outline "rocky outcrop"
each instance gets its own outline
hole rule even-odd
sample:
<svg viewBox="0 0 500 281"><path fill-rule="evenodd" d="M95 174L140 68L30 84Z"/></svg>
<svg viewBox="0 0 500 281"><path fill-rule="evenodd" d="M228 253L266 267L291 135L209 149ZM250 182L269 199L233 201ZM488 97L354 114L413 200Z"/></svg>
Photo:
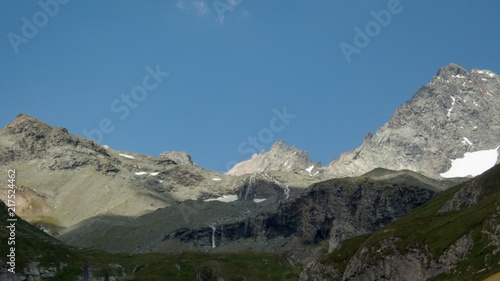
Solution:
<svg viewBox="0 0 500 281"><path fill-rule="evenodd" d="M336 250L305 268L300 280L427 280L437 277L441 280L482 280L498 272L500 245L500 193L498 189L498 181L500 173L500 166L496 166L482 175L442 193L410 215L390 224L378 231L342 243ZM322 273L328 274L339 270L340 275L324 279L312 279Z"/></svg>
<svg viewBox="0 0 500 281"><path fill-rule="evenodd" d="M403 281L410 280L426 280L437 276L440 274L451 274L455 272L458 263L466 257L472 247L473 241L469 235L463 236L447 249L436 260L431 253L423 251L419 248L410 248L404 254L399 250L395 240L384 240L380 245L380 249L370 248L372 249L365 248L351 260L343 275L341 280L399 280ZM383 259L378 259L373 263L373 252L383 253Z"/></svg>
<svg viewBox="0 0 500 281"><path fill-rule="evenodd" d="M171 160L174 164L181 165L192 165L194 164L192 160L190 155L185 152L167 151L160 154L160 158L163 159Z"/></svg>
<svg viewBox="0 0 500 281"><path fill-rule="evenodd" d="M365 178L355 178L353 179L335 179L315 184L299 198L283 205L279 208L277 213L270 216L264 221L268 237L293 235L299 237L303 244L315 244L325 240L329 240L329 251L333 251L342 240L373 231L402 216L431 199L435 193L430 189L403 184L394 184L383 181L372 181Z"/></svg>
<svg viewBox="0 0 500 281"><path fill-rule="evenodd" d="M320 281L341 280L342 278L342 273L337 269L330 265L321 263L316 261L314 261L307 264L304 269L301 273L299 277L299 281Z"/></svg>
<svg viewBox="0 0 500 281"><path fill-rule="evenodd" d="M313 163L306 151L299 150L294 146L286 146L284 141L278 141L272 145L269 151L263 151L258 154L254 154L251 159L236 164L232 169L227 172L228 175L237 175L252 174L258 172L281 171L294 173L311 176L317 176L323 173L323 170L320 163Z"/></svg>
<svg viewBox="0 0 500 281"><path fill-rule="evenodd" d="M431 82L418 90L411 100L407 102L398 109L389 121L378 130L375 135L366 138L360 147L343 154L328 165L327 172L334 177L358 176L377 168L384 168L392 170L400 170L405 169L417 172L433 178L441 178L440 174L449 170L451 166L451 160L464 157L464 153L495 149L500 145L500 126L498 122L500 115L500 77L491 71L474 69L469 72L457 65L452 64L440 69Z"/></svg>
<svg viewBox="0 0 500 281"><path fill-rule="evenodd" d="M461 189L454 194L453 198L447 201L439 211L440 212L445 212L456 211L461 209L470 207L478 203L482 198L483 200L484 193L483 189L480 183L476 180L473 180L467 184L467 186Z"/></svg>
<svg viewBox="0 0 500 281"><path fill-rule="evenodd" d="M13 273L9 272L7 267L0 266L0 280L5 281L40 281L55 277L59 273L65 270L67 264L61 263L57 268L56 266L50 267L41 266L39 262L29 262L22 270L21 272ZM102 269L83 267L80 276L74 281L114 281L118 278L114 276L97 276L96 273Z"/></svg>
<svg viewBox="0 0 500 281"><path fill-rule="evenodd" d="M91 217L107 213L136 217L180 201L227 193L238 188L242 179L226 176L217 172L204 169L193 164L189 155L182 152L167 152L157 157L113 150L108 146L102 146L92 141L72 135L66 129L53 127L27 115L19 114L17 118L0 131L0 167L5 170L16 168L18 176L16 183L18 187L16 197L18 204L17 213L30 222L43 228L53 234L59 234L67 228ZM6 189L1 189L0 199L7 199Z"/></svg>
<svg viewBox="0 0 500 281"><path fill-rule="evenodd" d="M89 156L109 156L105 149L101 146L92 141L71 135L65 128L54 128L27 115L19 114L15 120L0 131L0 161L4 163L15 161L28 161L34 159L44 159L38 168L43 169L73 169L93 162L97 166L99 162L89 158Z"/></svg>

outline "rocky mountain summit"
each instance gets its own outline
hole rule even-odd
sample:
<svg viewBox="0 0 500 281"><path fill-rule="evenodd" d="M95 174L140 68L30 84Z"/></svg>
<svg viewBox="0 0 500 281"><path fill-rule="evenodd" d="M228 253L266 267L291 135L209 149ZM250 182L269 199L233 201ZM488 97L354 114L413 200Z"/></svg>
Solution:
<svg viewBox="0 0 500 281"><path fill-rule="evenodd" d="M500 77L491 71L473 69L469 72L457 65L451 64L440 69L431 82L417 91L413 98L398 109L389 121L378 130L375 135L368 134L361 146L342 155L327 166L327 173L334 177L357 176L378 168L397 170L405 169L417 172L433 178L467 176L475 176L499 162L500 128ZM481 167L474 171L473 166Z"/></svg>
<svg viewBox="0 0 500 281"><path fill-rule="evenodd" d="M65 128L55 128L27 115L20 114L15 120L0 131L0 166L4 169L16 169L19 180L17 199L17 213L29 222L42 226L55 233L91 217L102 214L128 216L139 216L157 209L175 204L179 201L215 196L236 190L245 179L231 177L193 165L189 155L179 152L164 152L159 158L133 153L114 150L106 146L101 146L90 140L71 135ZM6 190L2 188L0 195L1 199L6 199ZM0 179L4 183L5 179Z"/></svg>
<svg viewBox="0 0 500 281"><path fill-rule="evenodd" d="M276 142L270 149L253 155L251 159L238 163L225 174L232 175L242 175L265 171L283 171L324 178L358 176L377 168L393 170L410 170L437 179L441 178L477 176L500 161L500 125L498 121L500 113L500 77L492 71L473 69L469 72L455 64L449 64L439 70L429 83L418 90L410 100L397 109L389 121L374 134L368 132L361 146L353 150L342 154L339 158L334 160L326 167L322 167L320 163L313 163L305 151L299 150L293 146L286 146L283 141Z"/></svg>
<svg viewBox="0 0 500 281"><path fill-rule="evenodd" d="M289 146L285 145L284 141L278 141L272 145L269 151L263 151L258 154L254 154L251 159L238 163L230 170L225 174L232 175L239 175L250 174L258 172L277 171L289 172L309 176L317 176L322 174L323 170L320 163L313 163L306 151L300 150L293 146Z"/></svg>

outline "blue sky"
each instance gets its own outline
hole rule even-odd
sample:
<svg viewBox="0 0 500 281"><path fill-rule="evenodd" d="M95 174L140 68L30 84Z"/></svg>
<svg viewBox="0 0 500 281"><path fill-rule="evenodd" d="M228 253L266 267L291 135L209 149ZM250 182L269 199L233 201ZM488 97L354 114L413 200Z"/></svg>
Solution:
<svg viewBox="0 0 500 281"><path fill-rule="evenodd" d="M500 72L500 2L494 0L472 1L459 0L425 1L398 0L378 1L361 0L315 1L186 0L158 1L86 1L72 0L11 1L1 0L0 5L0 86L0 125L4 126L15 119L16 113L26 113L53 126L64 127L74 134L84 137L86 132L112 148L156 156L165 150L187 151L201 167L224 171L234 162L249 159L255 147L268 149L278 139L308 151L313 161L320 161L325 165L341 153L357 147L368 132L374 132L390 118L394 111L434 76L438 68L454 62L468 69L477 68ZM352 47L347 57L340 48L342 42ZM358 35L356 27L365 35Z"/></svg>

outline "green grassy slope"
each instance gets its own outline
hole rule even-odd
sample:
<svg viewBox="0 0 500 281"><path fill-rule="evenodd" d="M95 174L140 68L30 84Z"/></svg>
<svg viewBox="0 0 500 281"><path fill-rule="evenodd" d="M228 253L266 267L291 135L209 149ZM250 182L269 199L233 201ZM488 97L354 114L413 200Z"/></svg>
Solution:
<svg viewBox="0 0 500 281"><path fill-rule="evenodd" d="M443 275L437 276L434 280L481 280L500 271L500 253L495 253L495 246L491 245L491 241L484 235L485 231L498 234L500 222L500 164L483 174L483 175L440 193L433 199L401 219L390 224L374 233L356 237L345 241L333 252L319 259L321 263L330 264L339 270L344 271L352 257L360 252L362 248L373 249L380 249L382 244L389 239L395 240L399 251L406 253L409 248L419 249L424 253L429 251L433 258L437 259L442 252L464 235L470 235L475 242L465 259L459 262L457 266L457 274L448 276ZM456 210L448 212L439 212L445 203L451 199L460 190L471 186L472 184L483 190L477 203L469 207L465 206ZM368 260L374 262L381 259L387 253L370 251Z"/></svg>
<svg viewBox="0 0 500 281"><path fill-rule="evenodd" d="M195 280L197 274L202 276L207 280L215 280L219 276L227 280L297 280L301 268L289 265L285 258L277 254L258 253L248 252L235 254L211 253L197 253L187 252L175 254L159 254L153 253L137 255L118 254L87 250L68 246L46 234L19 218L16 224L16 272L20 272L30 262L40 262L39 267L57 267L57 276L45 279L67 281L76 280L86 265L96 276L116 276L120 280L142 280L146 281L165 280ZM9 247L7 243L8 233L6 227L0 227L0 263L5 263ZM0 220L1 224L7 224L7 213L4 208L0 208ZM61 263L65 264L62 268Z"/></svg>

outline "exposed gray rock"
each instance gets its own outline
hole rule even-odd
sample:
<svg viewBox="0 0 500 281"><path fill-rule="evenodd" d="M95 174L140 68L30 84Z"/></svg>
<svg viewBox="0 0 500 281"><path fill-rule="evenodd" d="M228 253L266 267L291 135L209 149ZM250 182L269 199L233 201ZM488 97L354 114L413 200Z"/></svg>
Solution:
<svg viewBox="0 0 500 281"><path fill-rule="evenodd" d="M342 280L384 280L403 281L412 280L417 281L429 279L443 273L448 274L454 273L458 262L464 258L471 248L473 244L473 239L468 235L464 235L453 244L436 260L431 253L421 250L421 248L410 248L405 253L399 252L395 239L386 239L379 244L377 248L363 248L349 263L343 275ZM377 253L383 253L383 257L374 260L373 257Z"/></svg>
<svg viewBox="0 0 500 281"><path fill-rule="evenodd" d="M40 266L40 262L29 262L22 270L16 269L16 273L14 274L8 271L7 265L0 265L0 280L5 281L40 281L45 279L43 278L48 278L53 277L57 274L58 268L54 266L55 267L44 267Z"/></svg>
<svg viewBox="0 0 500 281"><path fill-rule="evenodd" d="M228 176L193 165L189 155L182 152L168 152L156 157L113 150L108 146L102 146L92 141L72 135L65 128L54 128L32 117L22 114L0 131L0 168L6 170L14 167L18 170L17 185L26 187L30 192L19 191L16 195L16 212L30 222L55 234L60 234L70 227L88 218L106 213L117 214L124 216L136 217L179 201L234 192L240 185L241 179ZM1 189L0 198L6 199L6 189Z"/></svg>
<svg viewBox="0 0 500 281"><path fill-rule="evenodd" d="M405 169L417 172L433 178L440 178L440 174L449 170L452 159L462 158L466 152L496 149L500 144L500 77L490 71L473 69L470 73L458 65L451 64L439 70L430 83L418 90L411 100L407 102L398 109L389 121L378 130L375 135L366 138L360 147L343 154L337 159L331 162L327 168L327 172L335 177L358 176L377 168L384 168L392 170L400 170Z"/></svg>
<svg viewBox="0 0 500 281"><path fill-rule="evenodd" d="M282 171L296 173L311 176L317 176L323 173L323 170L320 163L313 163L306 151L299 150L294 146L286 146L284 141L278 141L272 145L269 151L263 151L258 154L254 154L251 159L236 164L232 169L227 172L228 175L237 175L252 174L257 172Z"/></svg>
<svg viewBox="0 0 500 281"><path fill-rule="evenodd" d="M133 220L118 222L117 218L104 219L100 223L96 221L81 225L72 231L60 236L64 241L73 245L83 247L94 247L108 251L131 252L157 251L162 252L193 250L204 251L231 251L242 250L278 252L291 250L291 262L303 261L309 254L301 250L303 244L310 245L310 249L329 242L331 251L343 240L373 231L402 216L431 199L436 192L432 188L419 181L414 180L407 183L400 183L384 180L371 180L367 178L335 179L314 184L300 194L294 186L289 199L285 194L282 185L256 172L253 184L249 179L241 188L238 196L239 200L230 203L214 202L182 202L175 206L161 209ZM257 198L268 198L259 204L252 201ZM167 224L157 224L158 221L170 222Z"/></svg>
<svg viewBox="0 0 500 281"><path fill-rule="evenodd" d="M307 264L303 271L301 272L299 281L327 281L342 280L342 273L336 269L332 266L327 264L323 264L316 261L314 261Z"/></svg>
<svg viewBox="0 0 500 281"><path fill-rule="evenodd" d="M483 197L483 189L480 183L476 180L472 180L467 186L461 189L454 194L453 198L446 202L443 206L438 212L446 212L459 210L463 208L466 208L478 203Z"/></svg>
<svg viewBox="0 0 500 281"><path fill-rule="evenodd" d="M180 165L191 165L195 164L193 163L190 155L185 152L184 152L167 151L160 154L160 158L163 159L167 159L173 161L175 164Z"/></svg>

